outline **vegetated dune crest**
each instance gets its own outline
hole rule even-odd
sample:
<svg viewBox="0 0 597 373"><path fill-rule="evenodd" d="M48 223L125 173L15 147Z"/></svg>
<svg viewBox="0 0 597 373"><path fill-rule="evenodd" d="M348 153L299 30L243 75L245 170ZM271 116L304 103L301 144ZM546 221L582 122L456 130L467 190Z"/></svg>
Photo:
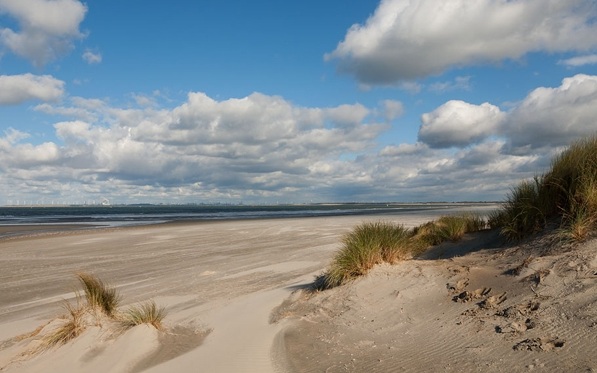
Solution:
<svg viewBox="0 0 597 373"><path fill-rule="evenodd" d="M284 372L427 372L442 371L525 372L537 367L545 371L591 371L597 369L597 356L594 352L597 333L597 239L575 247L565 244L556 232L546 233L518 245L504 244L493 230L467 236L464 242L443 244L426 253L423 257L393 265L384 264L376 267L367 275L347 285L320 292L301 291L274 311L273 320L290 319L295 320L280 333L278 347L283 350L276 354Z"/></svg>

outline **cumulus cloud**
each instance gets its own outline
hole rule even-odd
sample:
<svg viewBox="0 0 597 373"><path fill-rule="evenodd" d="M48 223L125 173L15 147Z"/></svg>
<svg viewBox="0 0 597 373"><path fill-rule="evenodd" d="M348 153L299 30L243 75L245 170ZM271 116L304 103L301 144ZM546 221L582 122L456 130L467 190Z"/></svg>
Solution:
<svg viewBox="0 0 597 373"><path fill-rule="evenodd" d="M504 114L498 107L488 103L484 103L480 105L475 105L457 100L452 100L444 104L433 111L422 115L422 125L419 131L419 140L427 144L432 147L439 148L460 147L479 142L496 132L501 122L504 118Z"/></svg>
<svg viewBox="0 0 597 373"><path fill-rule="evenodd" d="M274 198L285 193L292 195L316 185L325 185L325 177L363 181L363 176L339 159L345 157L351 158L374 147L374 141L388 126L377 121L374 112L360 104L323 108L298 107L280 97L255 93L246 97L218 101L202 93L194 92L188 95L187 101L172 109L160 109L142 106L131 109L114 108L99 100L70 99L71 106L40 105L36 109L49 113L72 116L76 119L57 123L53 126L60 142L33 146L9 141L7 133L0 149L0 161L12 176L36 180L50 176L67 186L88 182L121 196L133 186L156 198L158 190L172 192L172 188L183 188L186 198L226 198L231 195L259 198ZM112 191L112 185L129 186L118 191ZM30 152L27 158L13 156ZM347 172L340 178L339 169Z"/></svg>
<svg viewBox="0 0 597 373"><path fill-rule="evenodd" d="M59 99L64 93L64 82L47 75L39 76L28 73L20 75L0 75L0 105L10 105L19 104L26 101L35 99L45 101L54 101Z"/></svg>
<svg viewBox="0 0 597 373"><path fill-rule="evenodd" d="M41 66L71 50L73 41L84 36L79 30L79 26L83 19L88 8L78 0L0 0L0 14L5 14L17 20L20 29L16 30L6 27L0 27L0 45L17 55L29 60L36 66Z"/></svg>
<svg viewBox="0 0 597 373"><path fill-rule="evenodd" d="M101 63L102 59L102 55L98 52L94 52L90 50L87 50L83 53L82 58L89 64L96 64Z"/></svg>
<svg viewBox="0 0 597 373"><path fill-rule="evenodd" d="M380 138L389 127L387 119L402 113L399 101L382 101L375 109L358 104L329 107L299 107L281 97L255 93L246 97L218 100L199 92L189 93L187 99L174 108L162 108L158 105L119 108L101 100L72 97L59 104L40 104L38 110L71 118L54 124L57 141L39 143L22 131L11 129L0 135L0 190L11 191L6 199L17 199L17 193L58 198L65 196L99 200L106 195L114 202L200 202L242 200L247 202L361 200L398 200L405 201L502 199L512 185L545 169L556 151L577 138L594 134L597 102L597 76L577 75L563 80L560 86L536 88L507 112L490 103L474 104L458 101L449 101L423 116L418 142L387 145L380 149Z"/></svg>
<svg viewBox="0 0 597 373"><path fill-rule="evenodd" d="M491 137L499 137L506 140L505 152L516 154L532 154L543 148L544 150L558 148L569 144L576 139L597 134L597 126L595 122L597 115L597 76L579 74L564 79L559 87L541 87L534 90L507 112L501 111L498 107L488 103L477 105L455 100L449 101L432 111L422 115L418 140L433 148L467 147L484 141Z"/></svg>
<svg viewBox="0 0 597 373"><path fill-rule="evenodd" d="M592 0L522 0L518 1L490 0L471 1L467 0L424 0L418 1L396 0L382 0L375 12L363 25L357 23L351 27L333 52L325 55L326 60L336 60L340 72L354 75L359 82L370 85L390 85L440 73L453 67L496 62L506 59L517 59L530 52L542 51L555 52L586 50L597 46L597 25L594 21L597 11Z"/></svg>
<svg viewBox="0 0 597 373"><path fill-rule="evenodd" d="M594 135L597 131L597 125L595 121L597 117L597 76L580 74L562 80L562 84L556 88L544 87L538 88L533 91L517 106L509 113L503 132L508 137L513 151L524 152L543 147L552 147L563 146L580 137Z"/></svg>

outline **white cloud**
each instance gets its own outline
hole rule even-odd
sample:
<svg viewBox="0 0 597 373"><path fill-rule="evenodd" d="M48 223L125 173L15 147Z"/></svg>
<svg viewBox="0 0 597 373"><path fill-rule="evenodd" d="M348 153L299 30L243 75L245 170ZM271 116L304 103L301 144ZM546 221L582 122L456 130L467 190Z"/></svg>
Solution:
<svg viewBox="0 0 597 373"><path fill-rule="evenodd" d="M354 75L360 83L371 85L390 85L440 73L453 67L496 62L506 59L517 59L530 52L543 51L554 52L586 50L597 46L597 24L593 21L597 15L593 0L522 0L516 1L494 0L454 0L450 1L438 0L409 1L405 0L382 0L375 12L364 25L354 24L334 51L325 56L326 60L337 60L339 71Z"/></svg>
<svg viewBox="0 0 597 373"><path fill-rule="evenodd" d="M565 65L569 67L576 67L593 64L597 64L597 54L593 54L591 55L579 56L560 61L559 60L559 64Z"/></svg>
<svg viewBox="0 0 597 373"><path fill-rule="evenodd" d="M597 84L597 77L580 74L564 79L559 87L553 88L542 87L533 90L508 116L504 130L504 135L508 137L513 150L519 152L526 152L543 147L554 147L563 146L578 138L593 135L597 133Z"/></svg>
<svg viewBox="0 0 597 373"><path fill-rule="evenodd" d="M97 64L102 62L102 57L101 53L97 52L92 52L91 50L87 50L83 53L82 58L89 64Z"/></svg>
<svg viewBox="0 0 597 373"><path fill-rule="evenodd" d="M100 200L103 195L117 202L186 202L243 200L247 202L361 200L400 200L405 201L502 199L511 186L544 170L556 150L578 138L594 134L597 102L597 76L577 75L564 80L558 88L537 88L506 113L490 103L477 105L460 101L449 101L423 116L419 142L380 146L380 137L388 127L386 116L400 115L401 105L396 101L382 101L376 109L357 104L325 108L297 106L280 97L257 93L241 98L217 100L199 92L190 93L186 101L173 108L141 105L125 109L110 106L106 101L74 97L67 101L71 106L42 104L38 110L73 117L53 125L59 141L38 144L24 132L10 129L0 136L0 190L10 191L8 198L16 199L18 194Z"/></svg>
<svg viewBox="0 0 597 373"><path fill-rule="evenodd" d="M11 176L39 180L45 178L60 180L62 185L76 185L87 179L100 189L122 195L134 186L145 189L145 195L157 198L158 190L171 192L171 188L185 188L185 193L201 198L207 196L223 198L228 194L258 198L274 198L285 193L296 194L297 190L309 189L311 185L325 185L326 181L317 177L311 170L314 164L333 164L331 179L347 180L354 176L357 181L365 182L364 172L352 170L349 161L339 161L340 157L351 158L372 148L376 139L387 126L375 123L374 111L357 104L326 108L308 108L298 107L279 97L256 93L243 98L217 101L202 93L190 93L186 102L170 110L162 110L141 106L135 109L110 108L104 101L75 98L69 100L74 107L41 105L36 109L46 112L72 116L79 119L55 123L56 134L63 144L58 143L26 148L24 144L16 144L5 139L0 154L0 162ZM31 151L31 156L22 159L11 155ZM114 192L112 185L129 186ZM350 173L339 176L340 169Z"/></svg>
<svg viewBox="0 0 597 373"><path fill-rule="evenodd" d="M541 87L534 90L507 112L503 112L497 107L488 103L477 105L455 100L449 101L432 111L421 116L422 124L419 131L419 140L433 148L465 147L485 141L491 137L500 137L506 141L504 152L522 155L535 153L542 148L546 151L568 145L576 139L597 134L597 76L579 74L564 79L559 87Z"/></svg>
<svg viewBox="0 0 597 373"><path fill-rule="evenodd" d="M348 127L357 126L369 115L369 111L365 106L358 104L352 105L348 105L344 104L334 108L328 109L327 113L332 122L342 127Z"/></svg>
<svg viewBox="0 0 597 373"><path fill-rule="evenodd" d="M76 0L0 0L0 14L4 13L18 21L20 30L15 30L5 27L0 27L0 45L17 55L27 59L37 66L41 66L69 51L72 47L72 41L84 36L79 30L79 25L83 20L87 9L85 5Z"/></svg>
<svg viewBox="0 0 597 373"><path fill-rule="evenodd" d="M443 148L467 146L472 143L478 143L496 132L501 122L504 118L504 113L497 107L488 103L484 103L480 105L475 105L456 100L452 100L444 104L433 111L422 115L422 125L419 131L419 140L434 148Z"/></svg>
<svg viewBox="0 0 597 373"><path fill-rule="evenodd" d="M40 76L27 73L20 75L0 75L0 105L12 105L35 99L45 101L54 101L59 99L64 93L64 82L47 75Z"/></svg>

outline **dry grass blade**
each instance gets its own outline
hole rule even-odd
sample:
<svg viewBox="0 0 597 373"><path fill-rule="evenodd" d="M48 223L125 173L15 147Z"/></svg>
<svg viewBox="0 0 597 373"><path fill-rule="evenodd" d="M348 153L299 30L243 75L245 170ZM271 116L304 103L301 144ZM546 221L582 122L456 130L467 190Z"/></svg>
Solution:
<svg viewBox="0 0 597 373"><path fill-rule="evenodd" d="M61 325L56 328L42 338L41 343L37 350L41 351L46 350L58 345L62 345L72 340L81 334L85 330L86 326L84 318L85 312L85 308L79 304L75 306L68 302L64 302L64 307L68 312Z"/></svg>
<svg viewBox="0 0 597 373"><path fill-rule="evenodd" d="M145 324L150 324L159 330L163 330L163 326L162 322L167 313L164 307L158 307L154 301L149 301L147 302L129 307L120 317L122 325L128 328L138 325Z"/></svg>
<svg viewBox="0 0 597 373"><path fill-rule="evenodd" d="M95 309L99 309L107 315L109 316L113 316L120 302L120 298L115 288L109 286L105 284L98 278L89 274L81 272L76 274L82 286L89 306Z"/></svg>

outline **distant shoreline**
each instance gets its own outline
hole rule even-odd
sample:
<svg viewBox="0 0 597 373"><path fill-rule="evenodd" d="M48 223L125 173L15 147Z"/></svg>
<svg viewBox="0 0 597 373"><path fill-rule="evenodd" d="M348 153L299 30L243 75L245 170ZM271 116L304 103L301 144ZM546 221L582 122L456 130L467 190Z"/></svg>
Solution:
<svg viewBox="0 0 597 373"><path fill-rule="evenodd" d="M116 229L126 229L162 225L189 225L241 221L251 221L279 219L297 219L323 217L361 216L379 216L381 220L385 216L395 217L404 215L405 220L411 214L422 214L426 209L403 210L387 209L344 212L343 211L325 211L312 215L293 214L289 215L262 215L214 217L192 217L163 215L158 218L151 218L139 213L138 218L127 220L121 220L116 217L94 221L87 216L81 216L81 221L77 221L75 217L70 217L61 221L52 221L35 223L31 222L0 222L0 242L9 239L17 239L33 237L43 237L51 235L74 234L82 231ZM438 208L430 208L429 211L445 210L445 214L453 214L461 211L471 211L477 208L484 211L490 208L496 208L500 205L493 203L464 203L444 204L436 203ZM429 204L420 206L434 206L434 202Z"/></svg>

